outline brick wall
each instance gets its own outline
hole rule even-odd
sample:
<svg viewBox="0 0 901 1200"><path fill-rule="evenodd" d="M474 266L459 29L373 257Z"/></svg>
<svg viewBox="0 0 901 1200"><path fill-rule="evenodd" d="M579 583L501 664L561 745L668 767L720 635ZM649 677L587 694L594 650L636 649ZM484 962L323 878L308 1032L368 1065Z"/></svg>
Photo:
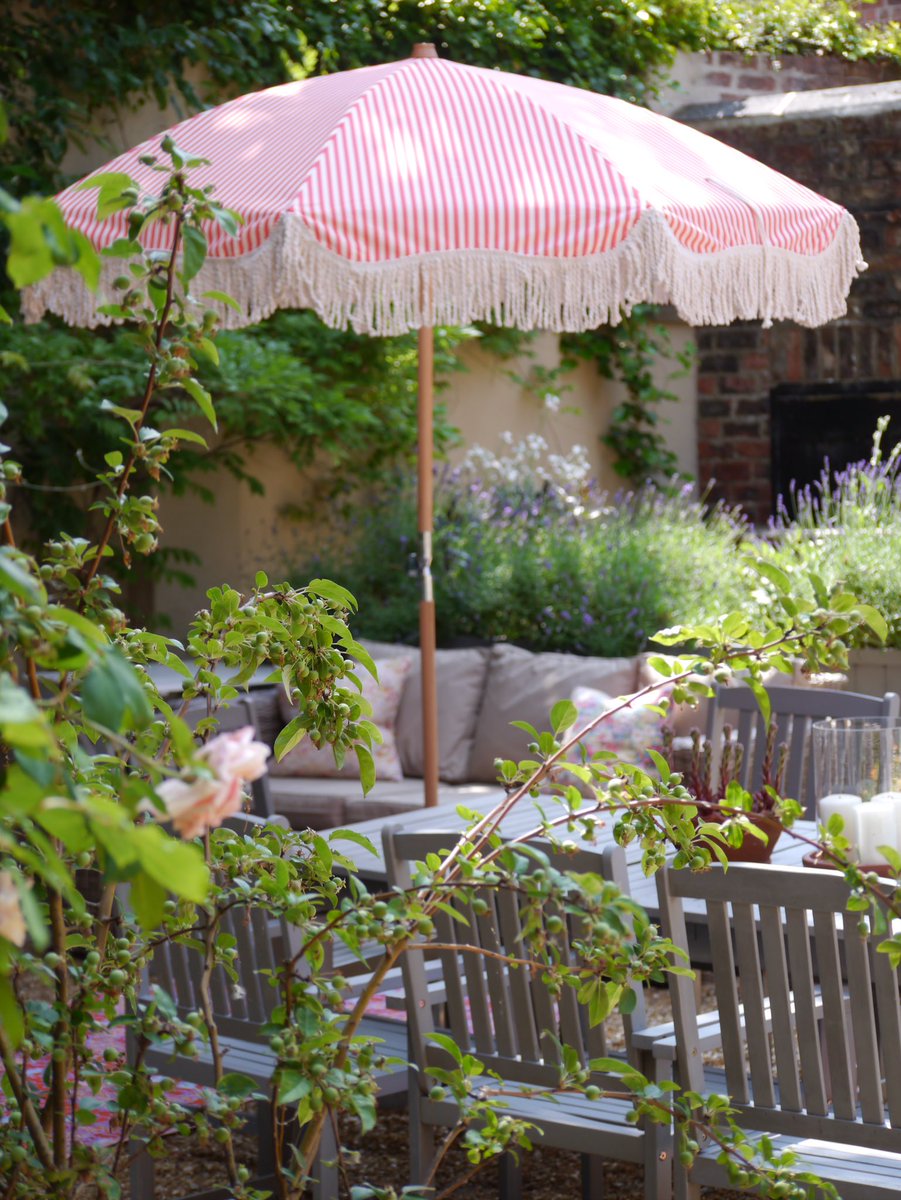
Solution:
<svg viewBox="0 0 901 1200"><path fill-rule="evenodd" d="M737 52L718 51L703 55L703 65L693 86L692 99L740 100L751 94L779 93L884 82L898 77L898 71L894 64L881 62L852 62L833 56L791 55L775 60L764 54L743 55Z"/></svg>
<svg viewBox="0 0 901 1200"><path fill-rule="evenodd" d="M901 109L895 107L876 115L803 117L765 122L736 119L696 122L700 128L850 208L859 222L868 270L853 284L847 317L814 331L781 322L768 331L751 324L698 330L698 401L699 475L702 480L716 479L714 493L730 502L741 502L755 520L764 520L771 510L769 393L777 383L842 381L860 379L901 380Z"/></svg>
<svg viewBox="0 0 901 1200"><path fill-rule="evenodd" d="M901 21L901 0L877 0L873 4L861 3L857 5L858 11L864 21L875 22Z"/></svg>

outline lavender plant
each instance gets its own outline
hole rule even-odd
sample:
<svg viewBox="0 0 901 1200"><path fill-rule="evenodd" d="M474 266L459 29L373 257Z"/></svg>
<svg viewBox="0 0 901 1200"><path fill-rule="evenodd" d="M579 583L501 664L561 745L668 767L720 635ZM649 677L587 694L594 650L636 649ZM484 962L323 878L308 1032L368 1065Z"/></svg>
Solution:
<svg viewBox="0 0 901 1200"><path fill-rule="evenodd" d="M592 480L585 452L576 448L569 456L550 455L543 439L534 435L499 456L475 450L458 469L443 473L437 486L434 573L440 638L446 642L461 638L515 641L531 648L611 656L633 654L645 648L656 629L679 623L697 623L744 602L749 578L737 562L737 552L748 533L745 520L734 510L706 504L687 483L671 494L649 486L636 492L607 494ZM414 501L403 486L378 501L334 549L305 564L297 578L312 570L340 580L351 591L374 599L353 625L358 635L388 640L415 640L416 582L406 574L416 530Z"/></svg>
<svg viewBox="0 0 901 1200"><path fill-rule="evenodd" d="M809 575L817 575L828 588L840 587L868 601L886 615L888 630L885 645L901 648L901 453L901 442L886 453L882 446L890 425L888 416L878 421L870 458L835 471L826 463L817 482L802 488L794 488L788 498L780 497L771 530L771 545L760 549L791 577L793 586L808 596L812 595ZM857 631L857 643L872 641L864 631ZM769 601L766 591L759 598L764 605Z"/></svg>

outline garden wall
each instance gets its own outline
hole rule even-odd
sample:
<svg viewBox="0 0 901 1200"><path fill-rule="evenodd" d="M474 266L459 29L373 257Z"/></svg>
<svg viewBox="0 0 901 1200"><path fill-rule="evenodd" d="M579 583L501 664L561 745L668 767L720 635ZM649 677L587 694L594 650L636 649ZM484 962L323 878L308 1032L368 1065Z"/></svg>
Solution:
<svg viewBox="0 0 901 1200"><path fill-rule="evenodd" d="M772 508L771 457L771 393L779 384L844 385L849 393L869 383L901 385L901 83L892 82L866 87L824 90L776 98L759 97L740 103L682 110L680 117L848 207L858 220L868 269L853 285L846 317L813 331L782 322L768 331L753 323L698 330L698 458L700 480L715 479L715 495L744 505L754 520L765 520ZM889 443L901 437L900 427L889 431ZM853 416L854 400L849 398L849 419Z"/></svg>
<svg viewBox="0 0 901 1200"><path fill-rule="evenodd" d="M669 73L671 84L662 89L660 97L652 106L672 116L687 105L742 101L749 96L806 91L880 83L897 78L897 66L886 62L851 61L834 56L816 55L787 55L778 60L766 54L744 54L732 51L714 51L705 53L679 53ZM901 14L901 0L895 5Z"/></svg>

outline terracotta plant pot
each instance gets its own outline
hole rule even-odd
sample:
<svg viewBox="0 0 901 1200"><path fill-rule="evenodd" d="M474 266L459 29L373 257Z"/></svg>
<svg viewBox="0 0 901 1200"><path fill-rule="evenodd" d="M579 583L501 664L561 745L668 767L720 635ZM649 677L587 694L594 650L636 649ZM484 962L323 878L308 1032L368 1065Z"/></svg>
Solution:
<svg viewBox="0 0 901 1200"><path fill-rule="evenodd" d="M805 867L819 869L840 870L841 868L818 849L807 853L802 857L802 862ZM895 872L887 862L878 864L856 864L862 872L872 872L884 878L894 878Z"/></svg>
<svg viewBox="0 0 901 1200"><path fill-rule="evenodd" d="M746 814L750 822L766 834L766 842L750 834L746 834L741 845L737 846L721 843L723 853L729 862L743 862L764 863L769 862L773 851L784 829L779 821L769 814L753 813ZM713 822L718 819L712 814L705 816L700 812L696 823Z"/></svg>

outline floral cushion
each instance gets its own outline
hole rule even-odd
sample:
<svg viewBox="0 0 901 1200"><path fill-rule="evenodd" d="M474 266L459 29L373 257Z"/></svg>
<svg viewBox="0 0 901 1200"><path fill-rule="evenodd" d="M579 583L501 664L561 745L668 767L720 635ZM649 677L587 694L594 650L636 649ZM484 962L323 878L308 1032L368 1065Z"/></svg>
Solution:
<svg viewBox="0 0 901 1200"><path fill-rule="evenodd" d="M581 739L589 758L600 751L612 751L621 760L646 770L655 769L647 750L661 751L663 746L662 727L665 719L648 705L659 705L666 697L667 689L661 688L616 711L623 699L589 687L576 687L570 696L578 714L573 731L580 729L603 713L610 714Z"/></svg>
<svg viewBox="0 0 901 1200"><path fill-rule="evenodd" d="M377 779L395 782L403 778L396 740L395 724L404 684L414 662L413 655L375 661L378 681L361 669L362 695L372 706L371 720L382 733L382 742L373 742L372 749ZM318 748L305 738L278 762L272 762L269 773L275 777L360 778L359 764L355 753L349 752L342 768L337 767L331 746ZM279 701L282 718L286 723L298 714L281 691Z"/></svg>

